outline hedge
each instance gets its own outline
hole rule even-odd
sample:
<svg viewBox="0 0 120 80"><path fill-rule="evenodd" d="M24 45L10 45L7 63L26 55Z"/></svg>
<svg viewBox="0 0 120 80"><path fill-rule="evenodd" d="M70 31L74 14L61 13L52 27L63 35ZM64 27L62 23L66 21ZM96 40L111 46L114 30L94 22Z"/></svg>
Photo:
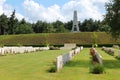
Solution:
<svg viewBox="0 0 120 80"><path fill-rule="evenodd" d="M76 43L78 45L89 45L89 46L94 43L93 36L93 32L82 32L78 33L47 33L33 34L29 34L13 35L1 35L0 38L0 45L21 45L19 44L29 46L31 45L34 46L41 46L41 45L45 46L46 44L55 45L64 45L64 43ZM111 35L103 32L95 32L96 36L97 34L96 43L99 45L107 45L118 44L120 43L120 39L116 40L115 40L110 36Z"/></svg>

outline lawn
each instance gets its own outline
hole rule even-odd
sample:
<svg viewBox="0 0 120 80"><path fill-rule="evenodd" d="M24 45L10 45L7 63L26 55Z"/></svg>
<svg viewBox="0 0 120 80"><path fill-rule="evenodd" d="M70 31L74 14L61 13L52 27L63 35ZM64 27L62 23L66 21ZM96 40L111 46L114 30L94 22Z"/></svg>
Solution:
<svg viewBox="0 0 120 80"><path fill-rule="evenodd" d="M103 65L104 63L106 73L102 74L93 74L89 73L89 67L92 65L90 61L89 48L85 48L81 53L75 56L72 61L71 61L67 64L64 67L59 73L49 73L47 70L54 66L53 63L56 59L56 57L62 53L68 52L68 50L62 50L44 51L32 53L27 54L23 54L11 55L10 54L6 56L0 56L0 79L3 80L97 80L119 80L120 72L120 61L114 58L114 57L107 54L100 50L99 48L97 49L100 54L102 55L103 59Z"/></svg>

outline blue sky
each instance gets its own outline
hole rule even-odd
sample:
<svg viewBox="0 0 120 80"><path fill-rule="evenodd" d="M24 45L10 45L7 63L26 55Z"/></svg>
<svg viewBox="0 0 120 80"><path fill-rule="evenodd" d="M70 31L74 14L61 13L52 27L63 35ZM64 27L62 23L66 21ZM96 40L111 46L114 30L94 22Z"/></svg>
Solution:
<svg viewBox="0 0 120 80"><path fill-rule="evenodd" d="M110 1L108 0L0 0L0 14L4 13L8 16L10 16L10 14L15 8L16 12L16 16L20 21L23 17L24 18L28 21L31 22L36 22L38 20L46 21L48 22L52 22L58 20L60 20L64 22L72 20L73 12L75 10L77 10L78 14L78 18L81 22L82 21L85 19L93 18L95 20L102 20L103 18L104 13L105 15L105 6L104 8L105 2Z"/></svg>
<svg viewBox="0 0 120 80"><path fill-rule="evenodd" d="M39 3L40 4L45 5L43 6L48 7L52 5L57 4L60 6L61 6L65 3L69 1L70 0L34 0L34 1ZM6 0L6 3L13 5L14 7L18 6L22 6L22 2L24 2L24 0Z"/></svg>
<svg viewBox="0 0 120 80"><path fill-rule="evenodd" d="M58 4L60 6L61 6L70 0L33 0L36 2L46 7L53 6L51 5ZM6 3L12 5L14 9L17 9L18 11L24 14L23 5L21 4L25 1L23 0L6 0ZM18 9L19 9L20 10L18 10Z"/></svg>

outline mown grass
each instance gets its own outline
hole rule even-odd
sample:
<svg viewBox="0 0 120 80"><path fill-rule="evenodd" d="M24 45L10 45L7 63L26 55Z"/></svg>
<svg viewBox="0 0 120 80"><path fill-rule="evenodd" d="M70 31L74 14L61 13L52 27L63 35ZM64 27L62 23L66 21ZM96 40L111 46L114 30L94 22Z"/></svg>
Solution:
<svg viewBox="0 0 120 80"><path fill-rule="evenodd" d="M103 62L105 69L106 73L102 74L91 74L89 71L90 66L92 66L90 59L89 48L85 48L81 53L75 56L72 61L71 61L67 64L64 67L60 72L56 73L49 73L47 70L54 66L53 62L57 59L55 58L62 53L69 52L65 50L60 51L62 50L44 51L38 52L26 54L21 54L13 55L1 56L0 59L0 79L3 80L97 80L119 80L120 72L120 61L114 58L114 57L107 54L100 50L99 48L97 49L100 54L101 54L103 58Z"/></svg>

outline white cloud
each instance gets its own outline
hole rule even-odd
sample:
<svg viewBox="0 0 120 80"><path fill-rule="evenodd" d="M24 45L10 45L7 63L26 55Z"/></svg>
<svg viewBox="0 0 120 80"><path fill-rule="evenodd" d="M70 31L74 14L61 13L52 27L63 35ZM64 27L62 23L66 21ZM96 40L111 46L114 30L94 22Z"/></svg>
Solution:
<svg viewBox="0 0 120 80"><path fill-rule="evenodd" d="M6 0L0 0L0 16L3 12L3 5Z"/></svg>
<svg viewBox="0 0 120 80"><path fill-rule="evenodd" d="M26 13L26 15L29 19L30 20L34 21L41 20L49 22L54 21L56 21L58 19L63 19L65 18L61 15L60 11L60 7L57 5L56 4L47 8L46 8L42 5L37 3L32 0L25 0L23 5L25 9Z"/></svg>
<svg viewBox="0 0 120 80"><path fill-rule="evenodd" d="M7 1L5 0L0 0L0 15L4 13L6 15L9 17L11 16L9 15L11 15L13 10L14 10L12 6L8 4L4 3ZM20 19L24 18L24 16L18 12L16 10L16 18L17 16L18 20L22 20Z"/></svg>
<svg viewBox="0 0 120 80"><path fill-rule="evenodd" d="M52 22L58 20L60 20L64 22L69 21L73 19L73 11L76 10L77 10L78 14L78 18L80 21L84 21L82 20L92 18L96 20L102 20L103 18L104 13L105 15L105 10L104 6L105 2L107 2L110 0L70 0L66 3L61 6L60 6L56 4L52 5L53 6L46 7L43 5L38 3L33 0L24 0L23 5L25 12L24 16L16 10L16 16L20 21L23 17L24 18L28 21L31 22L36 22L38 20L46 21L48 22ZM11 5L4 3L7 1L5 0L0 0L0 16L3 12L4 13L9 17L11 14L13 10L13 7Z"/></svg>
<svg viewBox="0 0 120 80"><path fill-rule="evenodd" d="M62 4L64 5L60 7L59 5L55 4L51 6L47 7L45 7L41 4L38 3L33 0L25 0L23 4L24 8L26 12L26 17L30 20L34 22L34 21L41 20L49 22L54 22L52 21L60 20L64 22L72 20L73 16L73 11L76 10L77 10L78 14L78 19L83 21L85 19L94 18L92 19L98 20L102 20L103 18L103 14L105 13L104 10L105 12L104 7L104 3L110 0L71 0L68 2L64 4Z"/></svg>
<svg viewBox="0 0 120 80"><path fill-rule="evenodd" d="M23 15L17 12L16 15L16 16L18 20L23 20L21 19L25 18Z"/></svg>
<svg viewBox="0 0 120 80"><path fill-rule="evenodd" d="M103 16L104 12L103 14L104 8L104 3L108 1L106 0L70 0L68 3L64 4L62 10L63 8L64 16L66 13L69 14L68 16L67 14L67 18L70 19L72 18L69 16L72 15L74 10L77 10L79 19L80 20L84 21L82 20L92 18L96 20L102 20L103 18Z"/></svg>

